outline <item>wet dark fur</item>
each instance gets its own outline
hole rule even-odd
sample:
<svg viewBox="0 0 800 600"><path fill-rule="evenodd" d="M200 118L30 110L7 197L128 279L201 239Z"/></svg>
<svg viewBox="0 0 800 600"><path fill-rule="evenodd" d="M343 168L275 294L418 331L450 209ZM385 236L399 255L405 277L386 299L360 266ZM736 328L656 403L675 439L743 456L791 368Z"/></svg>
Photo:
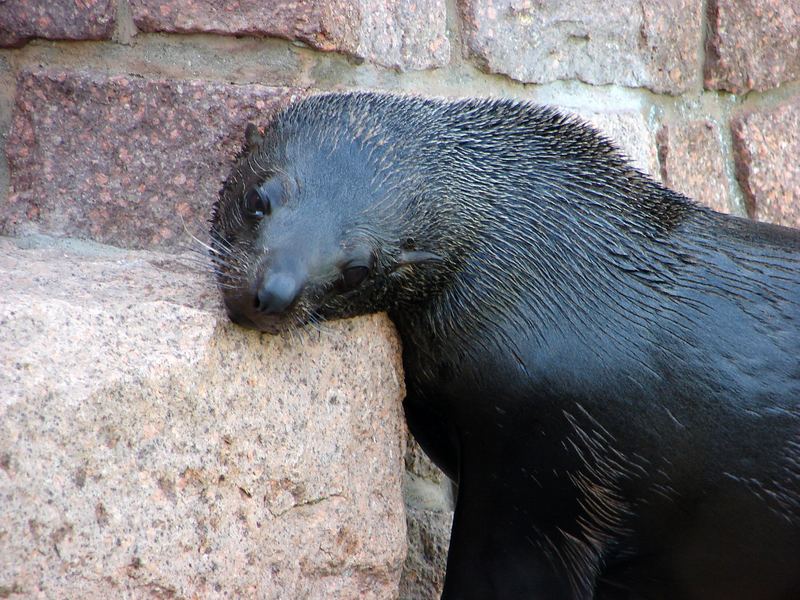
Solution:
<svg viewBox="0 0 800 600"><path fill-rule="evenodd" d="M446 579L445 598L800 598L800 232L713 213L633 170L608 141L586 126L549 109L503 100L442 101L364 93L322 95L300 102L279 115L261 137L254 132L222 192L212 226L219 283L232 318L248 326L272 332L319 320L387 310L403 338L409 426L426 451L459 485ZM265 316L253 307L253 295L269 273L280 268L302 283L302 292L285 314ZM259 222L248 221L240 208L246 190L275 175L284 183L273 213ZM353 292L336 293L335 282L353 253L374 260L368 279Z"/></svg>

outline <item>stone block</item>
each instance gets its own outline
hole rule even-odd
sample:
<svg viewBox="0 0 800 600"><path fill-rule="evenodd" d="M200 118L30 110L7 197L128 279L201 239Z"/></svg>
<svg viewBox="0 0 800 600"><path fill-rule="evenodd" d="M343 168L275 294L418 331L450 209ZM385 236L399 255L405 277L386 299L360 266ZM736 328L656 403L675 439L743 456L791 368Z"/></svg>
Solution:
<svg viewBox="0 0 800 600"><path fill-rule="evenodd" d="M710 0L708 10L709 33L706 42L705 84L707 88L725 90L741 95L751 90L761 91L779 86L783 82L800 78L800 0Z"/></svg>
<svg viewBox="0 0 800 600"><path fill-rule="evenodd" d="M436 600L440 598L443 587L454 505L454 486L441 470L433 464L409 434L405 459L406 470L403 482L403 492L406 508L408 551L400 582L400 600Z"/></svg>
<svg viewBox="0 0 800 600"><path fill-rule="evenodd" d="M325 0L314 2L297 2L293 0L279 0L272 2L255 2L251 0L228 5L190 0L130 0L134 21L140 30L150 32L193 33L211 33L235 35L273 36L299 41L319 50L340 52L384 66L403 70L424 69L445 65L449 60L450 48L446 32L446 0Z"/></svg>
<svg viewBox="0 0 800 600"><path fill-rule="evenodd" d="M662 180L665 185L719 212L730 213L729 186L721 148L719 127L711 120L697 120L687 122L665 123L657 134L658 150Z"/></svg>
<svg viewBox="0 0 800 600"><path fill-rule="evenodd" d="M800 227L800 137L800 95L776 107L744 113L734 117L731 124L737 178L744 193L749 215L756 219L794 227Z"/></svg>
<svg viewBox="0 0 800 600"><path fill-rule="evenodd" d="M439 600L443 589L450 533L453 516L452 511L438 511L419 509L408 509L408 551L400 584L399 596L400 600Z"/></svg>
<svg viewBox="0 0 800 600"><path fill-rule="evenodd" d="M702 3L694 0L676 0L668 2L657 0L623 0L612 3L601 0L458 0L469 52L487 72L504 74L518 81L536 83L575 79L596 85L615 84L632 87L646 87L658 93L677 94L686 91L699 76L698 52L702 33Z"/></svg>
<svg viewBox="0 0 800 600"><path fill-rule="evenodd" d="M111 0L83 0L79 2L71 2L48 0L6 0L0 3L0 47L14 47L22 45L31 38L41 38L57 40L102 40L111 38L115 25L116 3Z"/></svg>
<svg viewBox="0 0 800 600"><path fill-rule="evenodd" d="M380 598L395 598L407 544L401 488L405 432L401 403L403 388L399 343L393 327L382 314L329 324L322 335L312 332L286 337L267 336L233 326L223 314L212 281L174 255L119 250L86 242L0 238L0 450L0 596L35 598Z"/></svg>
<svg viewBox="0 0 800 600"><path fill-rule="evenodd" d="M109 76L95 72L39 69L22 71L18 79L12 127L6 145L10 171L11 196L0 202L0 233L16 235L30 231L92 239L121 247L144 248L150 247L173 248L192 244L188 233L205 237L209 212L232 161L244 140L244 126L250 119L263 124L273 112L300 93L296 89L255 85L229 85L202 81L152 80L131 76Z"/></svg>
<svg viewBox="0 0 800 600"><path fill-rule="evenodd" d="M404 457L406 469L409 473L438 485L445 485L449 481L445 474L430 460L409 432L406 455Z"/></svg>

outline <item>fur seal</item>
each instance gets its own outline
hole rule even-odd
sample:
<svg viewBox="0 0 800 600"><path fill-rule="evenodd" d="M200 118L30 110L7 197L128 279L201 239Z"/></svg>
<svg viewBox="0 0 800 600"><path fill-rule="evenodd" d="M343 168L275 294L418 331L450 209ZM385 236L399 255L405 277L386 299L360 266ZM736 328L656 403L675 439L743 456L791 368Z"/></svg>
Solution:
<svg viewBox="0 0 800 600"><path fill-rule="evenodd" d="M427 453L459 485L443 596L448 599L615 598L779 599L800 596L800 231L714 213L633 169L609 141L585 124L548 108L510 100L470 99L450 101L372 93L331 93L310 97L286 108L261 132L249 125L246 143L213 211L211 232L215 269L230 319L244 326L272 333L323 320L386 310L401 334L407 390L405 409L410 429Z"/></svg>

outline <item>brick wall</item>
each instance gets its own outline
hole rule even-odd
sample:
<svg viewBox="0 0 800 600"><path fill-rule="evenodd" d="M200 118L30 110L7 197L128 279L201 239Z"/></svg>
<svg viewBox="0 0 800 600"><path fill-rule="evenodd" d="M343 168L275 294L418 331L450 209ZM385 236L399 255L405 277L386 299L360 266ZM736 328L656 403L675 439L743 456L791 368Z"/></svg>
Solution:
<svg viewBox="0 0 800 600"><path fill-rule="evenodd" d="M220 2L209 0L8 0L0 3L0 159L0 234L15 236L37 233L84 238L126 247L176 251L189 244L185 230L203 237L210 206L248 120L264 122L277 107L310 91L363 88L451 96L478 95L512 96L555 105L577 112L608 133L638 166L670 186L720 211L800 228L800 0L507 0L294 0ZM445 481L414 453L406 461L411 550L401 596L432 597L440 583L448 520L449 490Z"/></svg>

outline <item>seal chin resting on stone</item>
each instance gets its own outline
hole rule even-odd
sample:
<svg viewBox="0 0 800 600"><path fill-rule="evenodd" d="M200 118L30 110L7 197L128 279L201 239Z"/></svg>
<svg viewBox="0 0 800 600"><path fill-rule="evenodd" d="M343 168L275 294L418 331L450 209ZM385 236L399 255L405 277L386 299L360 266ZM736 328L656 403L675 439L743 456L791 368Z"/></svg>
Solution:
<svg viewBox="0 0 800 600"><path fill-rule="evenodd" d="M508 100L437 100L366 93L315 95L284 110L262 133L248 126L245 145L215 207L211 231L218 282L232 321L261 331L278 332L311 322L387 310L402 337L407 391L405 407L410 429L427 453L459 486L443 596L447 598L796 598L800 588L800 232L713 213L631 168L608 141L584 124L549 109Z"/></svg>

